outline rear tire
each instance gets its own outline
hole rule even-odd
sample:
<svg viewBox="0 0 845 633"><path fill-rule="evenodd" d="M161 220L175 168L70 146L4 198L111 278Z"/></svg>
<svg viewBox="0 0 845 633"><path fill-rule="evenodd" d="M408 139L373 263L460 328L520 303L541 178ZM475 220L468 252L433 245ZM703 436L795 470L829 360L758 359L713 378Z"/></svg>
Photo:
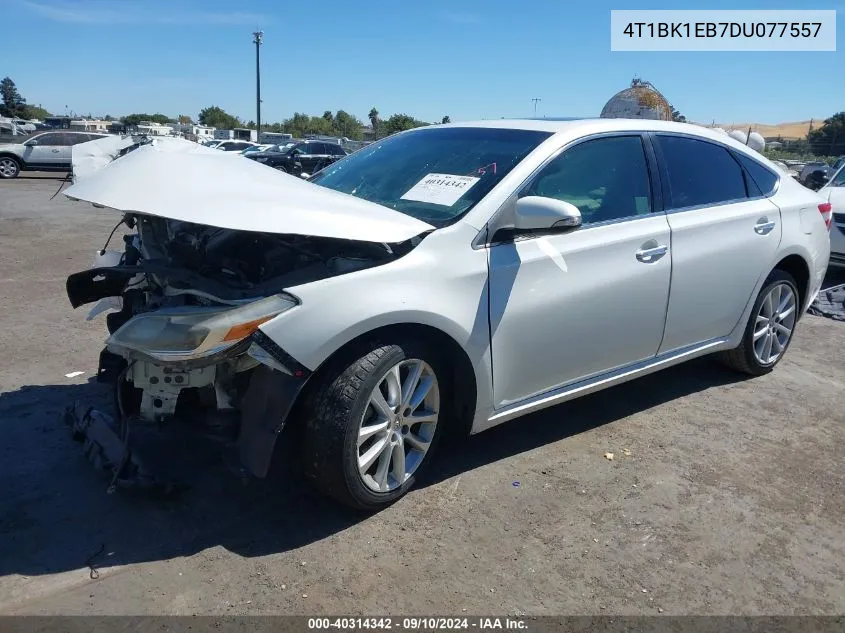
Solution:
<svg viewBox="0 0 845 633"><path fill-rule="evenodd" d="M21 169L20 161L10 156L2 156L0 159L0 178L7 179L12 179L18 177Z"/></svg>
<svg viewBox="0 0 845 633"><path fill-rule="evenodd" d="M726 365L737 371L755 376L763 375L772 371L784 356L793 337L795 327L801 310L800 297L793 277L780 269L775 269L770 274L760 291L753 307L740 344L737 348L720 353L720 358Z"/></svg>
<svg viewBox="0 0 845 633"><path fill-rule="evenodd" d="M429 462L441 434L451 385L446 383L448 374L438 354L421 342L405 340L392 344L373 343L327 370L310 396L303 412L302 454L305 474L319 490L344 504L360 510L375 511L386 507L406 494Z"/></svg>

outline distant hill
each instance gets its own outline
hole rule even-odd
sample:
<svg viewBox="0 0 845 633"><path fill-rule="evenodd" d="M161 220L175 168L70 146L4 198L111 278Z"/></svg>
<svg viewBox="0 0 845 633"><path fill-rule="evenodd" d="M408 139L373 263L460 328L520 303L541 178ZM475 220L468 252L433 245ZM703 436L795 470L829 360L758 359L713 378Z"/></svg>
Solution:
<svg viewBox="0 0 845 633"><path fill-rule="evenodd" d="M810 119L805 121L789 122L774 124L751 123L745 122L728 123L704 124L700 124L707 126L720 127L727 130L736 129L747 131L749 127L766 138L777 137L779 136L785 139L795 139L806 138L810 125ZM824 122L823 118L813 119L814 129L818 129Z"/></svg>

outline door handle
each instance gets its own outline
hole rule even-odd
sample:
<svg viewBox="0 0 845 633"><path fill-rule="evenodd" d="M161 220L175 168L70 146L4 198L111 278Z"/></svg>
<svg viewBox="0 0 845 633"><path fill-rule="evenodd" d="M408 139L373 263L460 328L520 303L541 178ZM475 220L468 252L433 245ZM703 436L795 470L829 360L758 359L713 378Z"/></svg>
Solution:
<svg viewBox="0 0 845 633"><path fill-rule="evenodd" d="M59 153L60 150L56 149L54 149L53 148L52 153Z"/></svg>
<svg viewBox="0 0 845 633"><path fill-rule="evenodd" d="M651 263L655 262L664 256L668 251L668 246L664 245L661 245L656 247L638 250L635 254L637 260L644 263Z"/></svg>
<svg viewBox="0 0 845 633"><path fill-rule="evenodd" d="M763 218L757 222L754 227L754 231L760 235L766 235L772 231L775 228L776 224L774 221L766 221L766 218Z"/></svg>

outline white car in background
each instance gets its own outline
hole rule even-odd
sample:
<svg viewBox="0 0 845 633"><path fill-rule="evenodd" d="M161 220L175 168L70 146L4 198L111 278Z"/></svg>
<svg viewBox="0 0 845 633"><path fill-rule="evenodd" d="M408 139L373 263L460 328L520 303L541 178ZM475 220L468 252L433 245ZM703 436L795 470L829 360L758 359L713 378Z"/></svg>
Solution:
<svg viewBox="0 0 845 633"><path fill-rule="evenodd" d="M72 306L119 297L121 309L108 315L109 334L98 374L113 376L125 425L183 415L236 416L237 440L231 445L246 472L265 477L279 435L298 442L304 468L318 488L346 504L368 510L380 509L405 494L427 465L445 430L476 433L532 412L716 351L730 367L753 376L768 373L783 359L800 318L820 290L830 254L830 204L784 174L756 152L722 134L695 125L645 120L606 119L574 121L489 121L418 128L380 140L326 167L307 182L249 161L231 161L208 152L153 145L138 147L65 190L67 196L118 210L136 231L125 252L109 255L113 263L71 275L66 285Z"/></svg>
<svg viewBox="0 0 845 633"><path fill-rule="evenodd" d="M824 187L817 192L826 199L831 205L832 214L831 247L830 265L845 269L845 165L843 163Z"/></svg>

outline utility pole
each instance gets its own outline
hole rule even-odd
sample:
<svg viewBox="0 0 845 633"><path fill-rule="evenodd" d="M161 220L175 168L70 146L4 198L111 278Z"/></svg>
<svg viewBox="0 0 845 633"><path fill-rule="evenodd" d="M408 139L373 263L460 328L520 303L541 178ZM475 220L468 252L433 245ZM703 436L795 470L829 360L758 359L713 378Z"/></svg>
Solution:
<svg viewBox="0 0 845 633"><path fill-rule="evenodd" d="M534 106L534 118L536 118L537 114L537 103L543 99L540 98L534 98L532 99Z"/></svg>
<svg viewBox="0 0 845 633"><path fill-rule="evenodd" d="M260 47L263 42L263 31L258 31L253 33L254 39L254 43L256 47L256 105L257 141L260 142L261 124L261 100L260 77Z"/></svg>

